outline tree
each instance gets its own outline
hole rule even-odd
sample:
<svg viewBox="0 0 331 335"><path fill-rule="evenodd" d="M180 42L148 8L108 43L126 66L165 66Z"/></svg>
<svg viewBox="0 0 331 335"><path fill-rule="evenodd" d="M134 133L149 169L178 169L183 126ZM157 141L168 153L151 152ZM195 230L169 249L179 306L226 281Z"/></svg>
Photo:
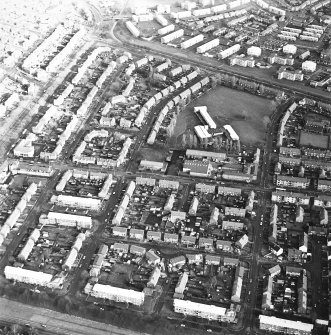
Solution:
<svg viewBox="0 0 331 335"><path fill-rule="evenodd" d="M218 82L216 76L212 76L211 79L211 86L213 89L216 88Z"/></svg>
<svg viewBox="0 0 331 335"><path fill-rule="evenodd" d="M184 132L181 137L181 144L182 148L185 148L187 144L187 136Z"/></svg>
<svg viewBox="0 0 331 335"><path fill-rule="evenodd" d="M233 88L236 87L238 80L236 76L231 76L231 85Z"/></svg>
<svg viewBox="0 0 331 335"><path fill-rule="evenodd" d="M270 116L265 115L263 118L263 124L265 128L266 129L267 129L271 122L270 118L268 117Z"/></svg>
<svg viewBox="0 0 331 335"><path fill-rule="evenodd" d="M197 136L193 135L193 147L196 148L198 147L198 141Z"/></svg>
<svg viewBox="0 0 331 335"><path fill-rule="evenodd" d="M260 94L263 95L265 94L265 86L262 84L260 84L259 87Z"/></svg>

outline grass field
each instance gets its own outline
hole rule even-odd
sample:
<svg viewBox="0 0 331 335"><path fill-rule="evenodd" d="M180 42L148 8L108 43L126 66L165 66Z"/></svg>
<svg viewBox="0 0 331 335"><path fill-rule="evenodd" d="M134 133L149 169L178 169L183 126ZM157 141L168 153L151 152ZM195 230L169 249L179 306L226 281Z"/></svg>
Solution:
<svg viewBox="0 0 331 335"><path fill-rule="evenodd" d="M193 112L193 107L198 106L207 106L209 113L216 123L218 127L226 124L230 124L238 134L242 143L250 145L263 142L265 141L265 128L262 117L271 115L270 100L243 92L224 87L217 87L189 104L185 110L179 114L173 136L177 137L184 133L186 129L193 129L194 126L200 124L198 119ZM243 115L243 111L245 110L246 120Z"/></svg>

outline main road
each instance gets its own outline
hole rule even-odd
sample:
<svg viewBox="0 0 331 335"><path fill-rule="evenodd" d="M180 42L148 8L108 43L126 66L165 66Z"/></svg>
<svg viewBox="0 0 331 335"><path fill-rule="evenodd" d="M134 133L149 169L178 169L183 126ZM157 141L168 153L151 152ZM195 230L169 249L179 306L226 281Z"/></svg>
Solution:
<svg viewBox="0 0 331 335"><path fill-rule="evenodd" d="M25 325L27 324L37 329L39 334L49 334L53 335L57 334L66 335L84 335L88 334L99 335L148 335L148 334L121 328L114 326L70 315L57 312L47 309L33 306L9 300L4 298L0 298L0 324L5 325L16 324Z"/></svg>

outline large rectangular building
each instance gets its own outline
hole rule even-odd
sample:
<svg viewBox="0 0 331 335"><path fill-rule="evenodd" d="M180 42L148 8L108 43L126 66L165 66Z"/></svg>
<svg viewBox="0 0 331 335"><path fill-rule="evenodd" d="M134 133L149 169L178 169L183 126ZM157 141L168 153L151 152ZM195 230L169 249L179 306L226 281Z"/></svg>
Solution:
<svg viewBox="0 0 331 335"><path fill-rule="evenodd" d="M176 313L180 313L186 315L190 315L210 320L220 320L225 316L226 312L226 308L214 306L215 305L210 305L198 303L186 300L174 299L174 310Z"/></svg>
<svg viewBox="0 0 331 335"><path fill-rule="evenodd" d="M273 317L275 316L259 315L260 325L260 329L264 330L277 332L287 334L304 335L308 335L312 334L313 326L312 324L300 322L301 321L295 321Z"/></svg>
<svg viewBox="0 0 331 335"><path fill-rule="evenodd" d="M92 289L90 293L94 297L106 299L118 302L132 303L130 304L141 306L144 302L144 294L145 293L132 290L123 289L118 287L114 287L109 285L95 284Z"/></svg>

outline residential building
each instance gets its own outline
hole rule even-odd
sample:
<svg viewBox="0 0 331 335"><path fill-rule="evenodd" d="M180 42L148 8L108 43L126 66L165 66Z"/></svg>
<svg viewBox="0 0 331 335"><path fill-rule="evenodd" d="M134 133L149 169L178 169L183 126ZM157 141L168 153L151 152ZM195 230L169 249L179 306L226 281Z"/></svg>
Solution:
<svg viewBox="0 0 331 335"><path fill-rule="evenodd" d="M242 230L244 226L243 222L231 221L223 221L222 224L222 229L227 230Z"/></svg>
<svg viewBox="0 0 331 335"><path fill-rule="evenodd" d="M310 180L307 178L296 177L284 175L278 175L277 178L277 186L282 186L294 188L300 188L305 189L309 186Z"/></svg>
<svg viewBox="0 0 331 335"><path fill-rule="evenodd" d="M327 180L319 179L318 182L317 189L320 191L330 191L331 189L331 180Z"/></svg>
<svg viewBox="0 0 331 335"><path fill-rule="evenodd" d="M236 270L234 284L233 282L231 301L234 302L239 303L241 299L241 295L243 280L244 273L245 269L241 266L237 266Z"/></svg>
<svg viewBox="0 0 331 335"><path fill-rule="evenodd" d="M181 255L182 256L178 256L170 259L169 262L172 268L175 267L180 268L184 266L186 262L186 260L185 256Z"/></svg>
<svg viewBox="0 0 331 335"><path fill-rule="evenodd" d="M278 71L278 79L285 79L293 81L303 81L304 77L303 72L302 74L301 70L295 70L287 69L289 68L282 66Z"/></svg>
<svg viewBox="0 0 331 335"><path fill-rule="evenodd" d="M260 325L260 329L268 331L272 331L286 334L305 335L311 335L313 328L313 324L305 323L298 321L294 321L275 317L275 316L260 315L259 317Z"/></svg>
<svg viewBox="0 0 331 335"><path fill-rule="evenodd" d="M23 282L28 284L44 286L48 286L52 280L53 276L50 274L45 273L37 271L34 271L16 267L9 266L5 266L4 272L6 279L13 280L19 282Z"/></svg>
<svg viewBox="0 0 331 335"><path fill-rule="evenodd" d="M213 265L218 266L220 265L221 257L219 256L207 254L205 258L205 261L206 265Z"/></svg>
<svg viewBox="0 0 331 335"><path fill-rule="evenodd" d="M128 253L129 251L130 244L129 246L129 244L119 243L114 243L113 248L113 250L119 253Z"/></svg>
<svg viewBox="0 0 331 335"><path fill-rule="evenodd" d="M233 207L225 207L225 214L226 216L230 216L245 217L246 213L246 210L241 208Z"/></svg>
<svg viewBox="0 0 331 335"><path fill-rule="evenodd" d="M179 279L175 288L175 293L178 294L183 295L184 292L188 281L188 274L187 272L183 272L179 278Z"/></svg>
<svg viewBox="0 0 331 335"><path fill-rule="evenodd" d="M149 281L147 283L147 287L151 288L155 288L157 284L161 274L161 272L160 268L156 266L153 270L149 278Z"/></svg>
<svg viewBox="0 0 331 335"><path fill-rule="evenodd" d="M127 237L127 228L125 227L113 227L112 230L114 236L125 237Z"/></svg>
<svg viewBox="0 0 331 335"><path fill-rule="evenodd" d="M195 246L196 242L196 237L194 236L190 236L182 235L181 239L181 243L187 246Z"/></svg>
<svg viewBox="0 0 331 335"><path fill-rule="evenodd" d="M131 239L132 238L140 240L143 240L144 238L144 231L143 229L139 229L131 228L129 234Z"/></svg>
<svg viewBox="0 0 331 335"><path fill-rule="evenodd" d="M267 310L272 308L272 302L271 298L272 296L273 282L273 278L272 276L268 276L267 279L267 283L266 287L263 292L262 301L262 309Z"/></svg>
<svg viewBox="0 0 331 335"><path fill-rule="evenodd" d="M202 248L209 248L213 247L213 239L209 238L200 237L199 240L199 247Z"/></svg>
<svg viewBox="0 0 331 335"><path fill-rule="evenodd" d="M170 216L170 221L173 222L177 222L175 221L179 220L181 221L186 219L186 212L180 211L171 211Z"/></svg>
<svg viewBox="0 0 331 335"><path fill-rule="evenodd" d="M108 285L103 285L96 283L88 293L93 296L99 298L110 300L117 302L131 303L131 304L139 306L144 303L144 293L132 290L125 289Z"/></svg>
<svg viewBox="0 0 331 335"><path fill-rule="evenodd" d="M178 243L178 234L166 233L164 233L164 242L173 243Z"/></svg>
<svg viewBox="0 0 331 335"><path fill-rule="evenodd" d="M233 252L232 242L230 241L221 240L217 240L216 243L216 249L218 249L222 250L226 252Z"/></svg>
<svg viewBox="0 0 331 335"><path fill-rule="evenodd" d="M174 299L174 310L176 313L180 313L185 315L189 315L210 320L214 320L219 321L225 316L226 312L226 308L214 306L215 305L210 305L198 303L186 300Z"/></svg>
<svg viewBox="0 0 331 335"><path fill-rule="evenodd" d="M152 241L161 241L161 234L163 233L156 231L147 231L147 240Z"/></svg>
<svg viewBox="0 0 331 335"><path fill-rule="evenodd" d="M270 277L272 278L277 275L281 272L281 268L278 264L274 266L268 270L269 274Z"/></svg>
<svg viewBox="0 0 331 335"><path fill-rule="evenodd" d="M196 186L196 190L197 192L206 193L210 193L214 194L215 192L215 185L209 184L197 183Z"/></svg>
<svg viewBox="0 0 331 335"><path fill-rule="evenodd" d="M130 253L135 254L133 255L141 256L145 255L146 251L146 249L142 247L134 245L131 245L130 249Z"/></svg>
<svg viewBox="0 0 331 335"><path fill-rule="evenodd" d="M202 159L200 160L208 159L212 161L219 162L221 162L225 160L227 156L226 153L214 152L197 150L189 149L187 149L186 152L186 157L189 159Z"/></svg>
<svg viewBox="0 0 331 335"><path fill-rule="evenodd" d="M242 191L240 188L228 187L222 186L218 186L218 194L224 195L239 196L241 195Z"/></svg>
<svg viewBox="0 0 331 335"><path fill-rule="evenodd" d="M246 246L249 241L248 237L245 233L236 243L237 246L242 249L243 248Z"/></svg>

